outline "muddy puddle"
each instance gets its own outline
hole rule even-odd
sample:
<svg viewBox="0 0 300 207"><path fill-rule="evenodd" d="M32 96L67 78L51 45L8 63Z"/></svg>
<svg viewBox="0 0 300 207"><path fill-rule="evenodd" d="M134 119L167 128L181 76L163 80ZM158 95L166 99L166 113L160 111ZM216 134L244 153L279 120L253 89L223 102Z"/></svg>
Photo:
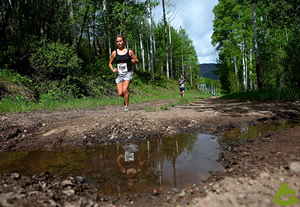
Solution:
<svg viewBox="0 0 300 207"><path fill-rule="evenodd" d="M187 134L176 135L171 137L165 137L142 141L133 143L129 142L123 143L118 146L103 146L91 149L76 149L60 151L46 151L12 152L0 153L0 174L11 173L15 172L21 175L28 175L48 172L54 175L65 177L74 176L83 176L87 182L97 187L99 193L111 196L118 196L127 193L131 194L140 193L144 193L148 194L154 191L161 191L174 188L179 190L184 187L189 187L200 183L209 177L209 171L223 170L223 167L217 162L220 151L220 145L225 143L248 139L255 139L266 136L270 133L289 127L295 127L300 125L300 120L296 121L272 122L261 124L250 125L224 131L216 135L199 134L195 136Z"/></svg>
<svg viewBox="0 0 300 207"><path fill-rule="evenodd" d="M126 193L150 193L167 189L176 188L180 189L182 187L200 183L209 177L209 171L215 171L223 168L217 161L219 153L219 146L217 137L204 134L199 134L195 136L184 134L170 137L165 137L134 143L127 142L117 146L104 146L93 149L76 149L65 151L37 151L0 153L0 174L16 172L22 175L27 175L45 172L65 177L70 176L84 176L89 183L95 185L101 194L110 195L120 195Z"/></svg>

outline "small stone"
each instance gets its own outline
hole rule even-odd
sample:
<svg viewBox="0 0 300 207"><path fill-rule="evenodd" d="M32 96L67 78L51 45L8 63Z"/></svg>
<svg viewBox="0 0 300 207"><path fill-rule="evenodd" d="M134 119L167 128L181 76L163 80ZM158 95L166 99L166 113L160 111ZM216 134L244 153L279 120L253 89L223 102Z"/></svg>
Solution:
<svg viewBox="0 0 300 207"><path fill-rule="evenodd" d="M31 195L38 195L39 193L39 191L32 191L28 192L29 197Z"/></svg>
<svg viewBox="0 0 300 207"><path fill-rule="evenodd" d="M77 182L78 184L83 183L85 178L82 176L77 176Z"/></svg>
<svg viewBox="0 0 300 207"><path fill-rule="evenodd" d="M231 168L226 171L230 172L233 172L233 168Z"/></svg>
<svg viewBox="0 0 300 207"><path fill-rule="evenodd" d="M74 184L69 180L64 180L62 183L63 188L64 187L69 186L74 186Z"/></svg>
<svg viewBox="0 0 300 207"><path fill-rule="evenodd" d="M76 192L72 189L68 190L64 190L62 191L65 195L70 196L74 194Z"/></svg>
<svg viewBox="0 0 300 207"><path fill-rule="evenodd" d="M17 179L21 176L17 173L14 173L10 176L12 177L10 178Z"/></svg>
<svg viewBox="0 0 300 207"><path fill-rule="evenodd" d="M270 177L269 173L265 172L261 173L260 177L263 178L269 178Z"/></svg>
<svg viewBox="0 0 300 207"><path fill-rule="evenodd" d="M252 186L253 184L254 186L254 182L255 181L251 180L247 183Z"/></svg>
<svg viewBox="0 0 300 207"><path fill-rule="evenodd" d="M194 183L191 187L191 189L193 189L198 185L195 184Z"/></svg>
<svg viewBox="0 0 300 207"><path fill-rule="evenodd" d="M241 199L245 198L245 195L244 194L239 194L239 198L243 198Z"/></svg>
<svg viewBox="0 0 300 207"><path fill-rule="evenodd" d="M291 171L299 173L300 171L300 162L291 162L289 166L289 167Z"/></svg>
<svg viewBox="0 0 300 207"><path fill-rule="evenodd" d="M178 196L181 198L185 196L185 191L183 189L180 194Z"/></svg>

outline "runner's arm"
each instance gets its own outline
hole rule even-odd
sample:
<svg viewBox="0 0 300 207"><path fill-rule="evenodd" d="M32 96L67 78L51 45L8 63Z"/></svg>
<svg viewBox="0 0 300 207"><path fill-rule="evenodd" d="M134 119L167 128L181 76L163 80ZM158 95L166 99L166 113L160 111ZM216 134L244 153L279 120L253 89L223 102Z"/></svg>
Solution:
<svg viewBox="0 0 300 207"><path fill-rule="evenodd" d="M117 72L117 68L113 68L113 62L115 58L115 54L116 56L115 51L113 51L111 55L111 57L109 63L109 67L111 70L111 71L116 73Z"/></svg>
<svg viewBox="0 0 300 207"><path fill-rule="evenodd" d="M129 54L131 58L131 62L135 64L139 64L139 61L132 50L129 50Z"/></svg>

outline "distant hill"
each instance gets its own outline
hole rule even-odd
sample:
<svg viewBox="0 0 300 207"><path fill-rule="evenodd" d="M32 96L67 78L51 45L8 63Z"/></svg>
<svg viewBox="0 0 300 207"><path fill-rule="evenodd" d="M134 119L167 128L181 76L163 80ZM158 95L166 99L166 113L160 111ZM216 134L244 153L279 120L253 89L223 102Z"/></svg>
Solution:
<svg viewBox="0 0 300 207"><path fill-rule="evenodd" d="M214 74L213 71L216 70L217 70L216 64L212 63L207 63L209 64L200 64L200 72L199 76L203 76L203 77L215 80L218 80L219 79L218 75Z"/></svg>

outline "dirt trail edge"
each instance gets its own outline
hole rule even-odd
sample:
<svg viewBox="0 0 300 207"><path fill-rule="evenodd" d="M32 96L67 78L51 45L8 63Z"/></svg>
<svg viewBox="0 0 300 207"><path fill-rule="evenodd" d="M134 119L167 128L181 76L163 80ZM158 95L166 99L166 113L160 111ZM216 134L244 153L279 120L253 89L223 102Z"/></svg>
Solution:
<svg viewBox="0 0 300 207"><path fill-rule="evenodd" d="M282 183L287 182L288 187L295 190L296 195L291 195L300 199L300 127L283 129L267 135L260 139L252 141L233 144L220 153L220 162L225 166L225 171L212 172L207 182L177 191L162 192L149 195L128 195L118 198L110 198L97 194L96 189L85 182L83 177L71 177L66 180L45 173L40 175L22 176L15 173L0 176L0 206L68 206L177 206L278 206L273 200ZM300 102L276 103L255 103L232 100L220 99L214 97L207 99L199 99L194 103L174 107L168 110L159 110L147 113L144 109L148 107L160 109L160 106L173 102L175 100L164 100L130 105L130 112L123 112L123 106L106 106L91 110L82 109L63 111L4 114L0 116L0 148L1 152L24 150L69 148L78 147L92 147L103 144L119 144L124 141L135 140L182 133L197 133L202 132L210 134L248 124L254 125L260 122L267 122L271 120L298 119L300 110ZM295 206L300 206L300 200Z"/></svg>

